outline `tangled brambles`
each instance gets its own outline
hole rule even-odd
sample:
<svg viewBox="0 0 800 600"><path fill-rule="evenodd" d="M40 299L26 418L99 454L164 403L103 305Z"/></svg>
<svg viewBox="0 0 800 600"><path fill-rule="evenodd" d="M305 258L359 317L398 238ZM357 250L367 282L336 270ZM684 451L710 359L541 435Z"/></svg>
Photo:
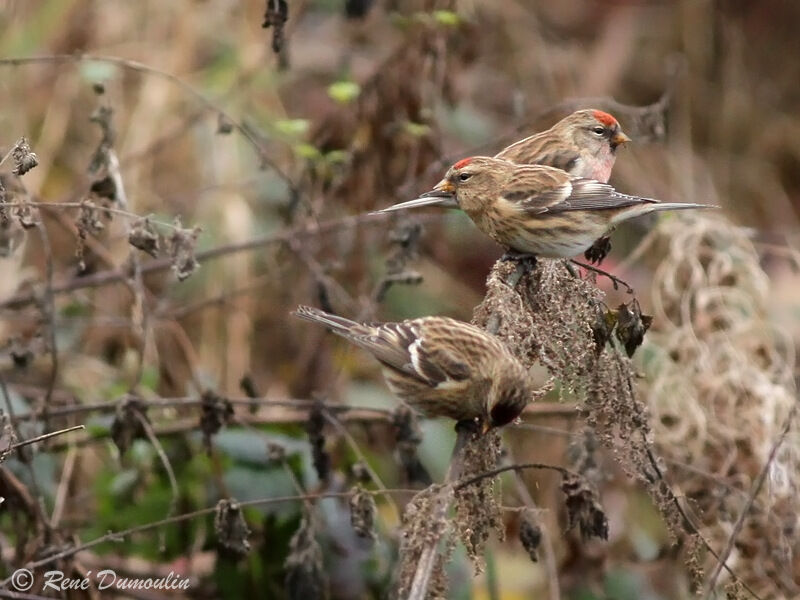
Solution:
<svg viewBox="0 0 800 600"><path fill-rule="evenodd" d="M647 388L656 445L672 467L669 478L683 490L706 537L720 550L735 533L735 542L727 564L748 586L763 598L796 597L800 594L800 538L797 516L800 511L800 485L797 478L800 440L796 421L769 465L768 480L761 488L739 533L733 529L747 502L752 485L769 461L769 456L785 425L796 399L793 378L795 365L792 341L769 322L769 280L760 265L759 256L744 231L725 222L703 217L691 221L675 219L664 221L651 235L651 242L663 248L666 256L656 271L652 291L657 321L648 337ZM719 582L725 584L727 575L723 570Z"/></svg>

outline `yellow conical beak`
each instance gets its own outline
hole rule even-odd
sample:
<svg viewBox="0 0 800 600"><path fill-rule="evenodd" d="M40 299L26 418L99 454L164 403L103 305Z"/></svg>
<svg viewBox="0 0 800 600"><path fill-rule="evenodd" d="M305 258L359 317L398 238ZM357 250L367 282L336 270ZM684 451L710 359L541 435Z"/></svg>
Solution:
<svg viewBox="0 0 800 600"><path fill-rule="evenodd" d="M632 141L630 137L626 135L623 131L619 130L611 139L611 142L614 147L631 142Z"/></svg>

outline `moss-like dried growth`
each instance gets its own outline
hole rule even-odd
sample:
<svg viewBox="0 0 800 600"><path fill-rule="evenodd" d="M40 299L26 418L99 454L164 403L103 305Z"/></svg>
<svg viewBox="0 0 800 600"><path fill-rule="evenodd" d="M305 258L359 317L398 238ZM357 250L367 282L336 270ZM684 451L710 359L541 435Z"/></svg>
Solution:
<svg viewBox="0 0 800 600"><path fill-rule="evenodd" d="M434 484L416 494L406 507L402 517L399 556L399 564L395 571L395 580L393 598L400 599L408 598L421 560L426 548L431 545L438 545L443 539L448 551L436 556L426 598L446 598L447 590L447 579L444 567L453 547L452 529L450 521L444 517L453 497L452 485L446 484Z"/></svg>
<svg viewBox="0 0 800 600"><path fill-rule="evenodd" d="M463 544L477 572L482 572L484 565L484 552L486 543L492 531L502 540L504 536L504 531L496 477L486 477L475 483L458 489L455 494L454 504L455 510L455 527L459 538ZM473 433L463 449L461 457L461 479L467 479L497 468L501 450L501 439L496 429L485 435Z"/></svg>

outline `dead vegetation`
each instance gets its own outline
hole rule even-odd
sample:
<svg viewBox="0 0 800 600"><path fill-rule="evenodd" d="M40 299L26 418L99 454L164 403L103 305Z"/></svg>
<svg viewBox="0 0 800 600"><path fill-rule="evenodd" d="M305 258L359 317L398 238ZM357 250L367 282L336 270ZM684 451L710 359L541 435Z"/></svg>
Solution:
<svg viewBox="0 0 800 600"><path fill-rule="evenodd" d="M767 1L754 8L679 2L677 7L498 2L481 5L460 1L350 2L336 14L320 4L272 0L231 5L214 0L175 11L156 2L53 5L63 19L42 33L43 47L34 53L9 34L0 46L0 96L0 279L0 408L0 521L3 587L17 567L80 574L110 566L143 578L172 568L192 577L192 595L212 597L341 598L451 598L486 588L488 596L621 597L793 598L800 593L795 339L798 335L792 237L735 227L736 219L762 229L794 227L797 178L796 62L773 59L792 55L794 8ZM453 157L487 151L585 105L613 111L641 145L620 157L615 175L619 189L657 197L722 203L726 215L645 222L651 233L619 231L607 268L633 284L632 295L562 261L541 261L534 271L493 259L501 252L454 217L426 214L385 219L362 214L427 189ZM472 321L499 336L531 369L541 391L518 423L484 437L462 427L453 442L449 425L422 420L390 399L369 362L320 333L302 337L286 316L300 302L366 320L445 313ZM0 23L38 33L43 13L33 3L16 2ZM622 265L629 238L644 239ZM520 574L512 568L518 556L532 563ZM625 582L634 592L612 592Z"/></svg>

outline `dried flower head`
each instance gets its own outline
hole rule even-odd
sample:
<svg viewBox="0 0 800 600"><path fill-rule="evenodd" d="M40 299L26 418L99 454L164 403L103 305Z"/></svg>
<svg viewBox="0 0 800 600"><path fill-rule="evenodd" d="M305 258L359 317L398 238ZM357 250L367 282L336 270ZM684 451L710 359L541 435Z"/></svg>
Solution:
<svg viewBox="0 0 800 600"><path fill-rule="evenodd" d="M622 304L618 307L617 316L616 335L625 348L626 352L629 357L633 356L636 349L642 344L645 333L651 325L653 318L652 316L642 314L638 301L635 299L626 304Z"/></svg>
<svg viewBox="0 0 800 600"><path fill-rule="evenodd" d="M229 423L234 414L233 407L228 399L221 396L212 390L208 389L202 394L201 401L201 409L200 426L203 436L204 444L208 452L211 453L211 438L219 432L223 426Z"/></svg>
<svg viewBox="0 0 800 600"><path fill-rule="evenodd" d="M34 168L38 165L38 157L32 151L27 140L23 135L16 143L11 152L12 159L15 165L12 171L16 176L22 176Z"/></svg>
<svg viewBox="0 0 800 600"><path fill-rule="evenodd" d="M160 242L159 235L155 229L149 218L145 217L136 220L131 227L128 236L128 242L134 247L145 252L154 258L158 258Z"/></svg>
<svg viewBox="0 0 800 600"><path fill-rule="evenodd" d="M0 410L0 464L3 463L11 452L13 446L17 440L15 432L13 428L10 424L7 417L4 412Z"/></svg>
<svg viewBox="0 0 800 600"><path fill-rule="evenodd" d="M455 517L454 522L456 531L467 552L477 572L482 572L484 565L484 552L486 543L493 531L502 541L505 532L502 521L502 514L498 494L496 477L485 477L470 485L456 489L454 501ZM484 435L471 433L462 451L460 478L465 479L496 469L501 452L500 434L496 429Z"/></svg>
<svg viewBox="0 0 800 600"><path fill-rule="evenodd" d="M575 474L569 473L564 473L560 489L566 494L566 504L568 520L568 529L572 529L575 525L579 526L583 538L598 537L604 540L608 539L608 522L605 514L598 500L596 489L585 479Z"/></svg>
<svg viewBox="0 0 800 600"><path fill-rule="evenodd" d="M371 482L371 476L368 468L366 464L361 461L357 461L351 465L350 471L353 477L357 482L363 484Z"/></svg>
<svg viewBox="0 0 800 600"><path fill-rule="evenodd" d="M373 541L376 539L375 523L377 512L377 507L373 495L368 492L358 484L351 489L351 495L349 500L351 524L354 530L358 536Z"/></svg>
<svg viewBox="0 0 800 600"><path fill-rule="evenodd" d="M288 19L288 5L286 0L266 0L266 6L264 18L262 25L263 29L273 27L272 48L275 53L280 53L283 47L284 41L284 28L285 24Z"/></svg>
<svg viewBox="0 0 800 600"><path fill-rule="evenodd" d="M172 264L172 269L179 281L183 281L192 275L200 266L195 256L195 246L201 230L198 226L191 229L185 229L181 227L180 219L176 217L174 222L175 228L169 240L169 248Z"/></svg>
<svg viewBox="0 0 800 600"><path fill-rule="evenodd" d="M532 562L538 562L538 551L542 541L542 527L538 520L534 511L528 510L524 512L520 523L519 538L522 545L528 554Z"/></svg>
<svg viewBox="0 0 800 600"><path fill-rule="evenodd" d="M282 464L286 459L286 448L282 445L271 441L267 443L267 458L269 462L274 465Z"/></svg>
<svg viewBox="0 0 800 600"><path fill-rule="evenodd" d="M250 544L248 540L250 532L239 504L233 499L226 499L219 500L216 506L214 522L214 528L220 549L236 558L244 556L250 551Z"/></svg>
<svg viewBox="0 0 800 600"><path fill-rule="evenodd" d="M291 539L289 545L289 553L284 565L286 571L285 586L286 595L289 600L327 599L329 595L328 579L323 562L322 550L315 538L317 531L311 514L304 514L299 527Z"/></svg>
<svg viewBox="0 0 800 600"><path fill-rule="evenodd" d="M146 433L142 419L147 419L145 405L141 398L130 394L123 397L118 403L110 434L121 455L125 453L135 439L146 438Z"/></svg>
<svg viewBox="0 0 800 600"><path fill-rule="evenodd" d="M306 425L306 430L311 447L313 463L320 481L327 481L330 473L330 457L325 448L326 440L323 432L325 423L324 409L321 403L317 403L310 409Z"/></svg>
<svg viewBox="0 0 800 600"><path fill-rule="evenodd" d="M455 546L455 540L452 534L452 523L446 518L446 511L453 497L452 485L433 484L416 494L406 507L401 519L401 533L399 553L399 563L395 570L395 579L393 587L393 598L407 598L413 582L424 549L432 544L438 544L440 540L444 540L446 551L438 555L432 571L431 580L428 587L428 598L447 598L447 578L444 566Z"/></svg>

